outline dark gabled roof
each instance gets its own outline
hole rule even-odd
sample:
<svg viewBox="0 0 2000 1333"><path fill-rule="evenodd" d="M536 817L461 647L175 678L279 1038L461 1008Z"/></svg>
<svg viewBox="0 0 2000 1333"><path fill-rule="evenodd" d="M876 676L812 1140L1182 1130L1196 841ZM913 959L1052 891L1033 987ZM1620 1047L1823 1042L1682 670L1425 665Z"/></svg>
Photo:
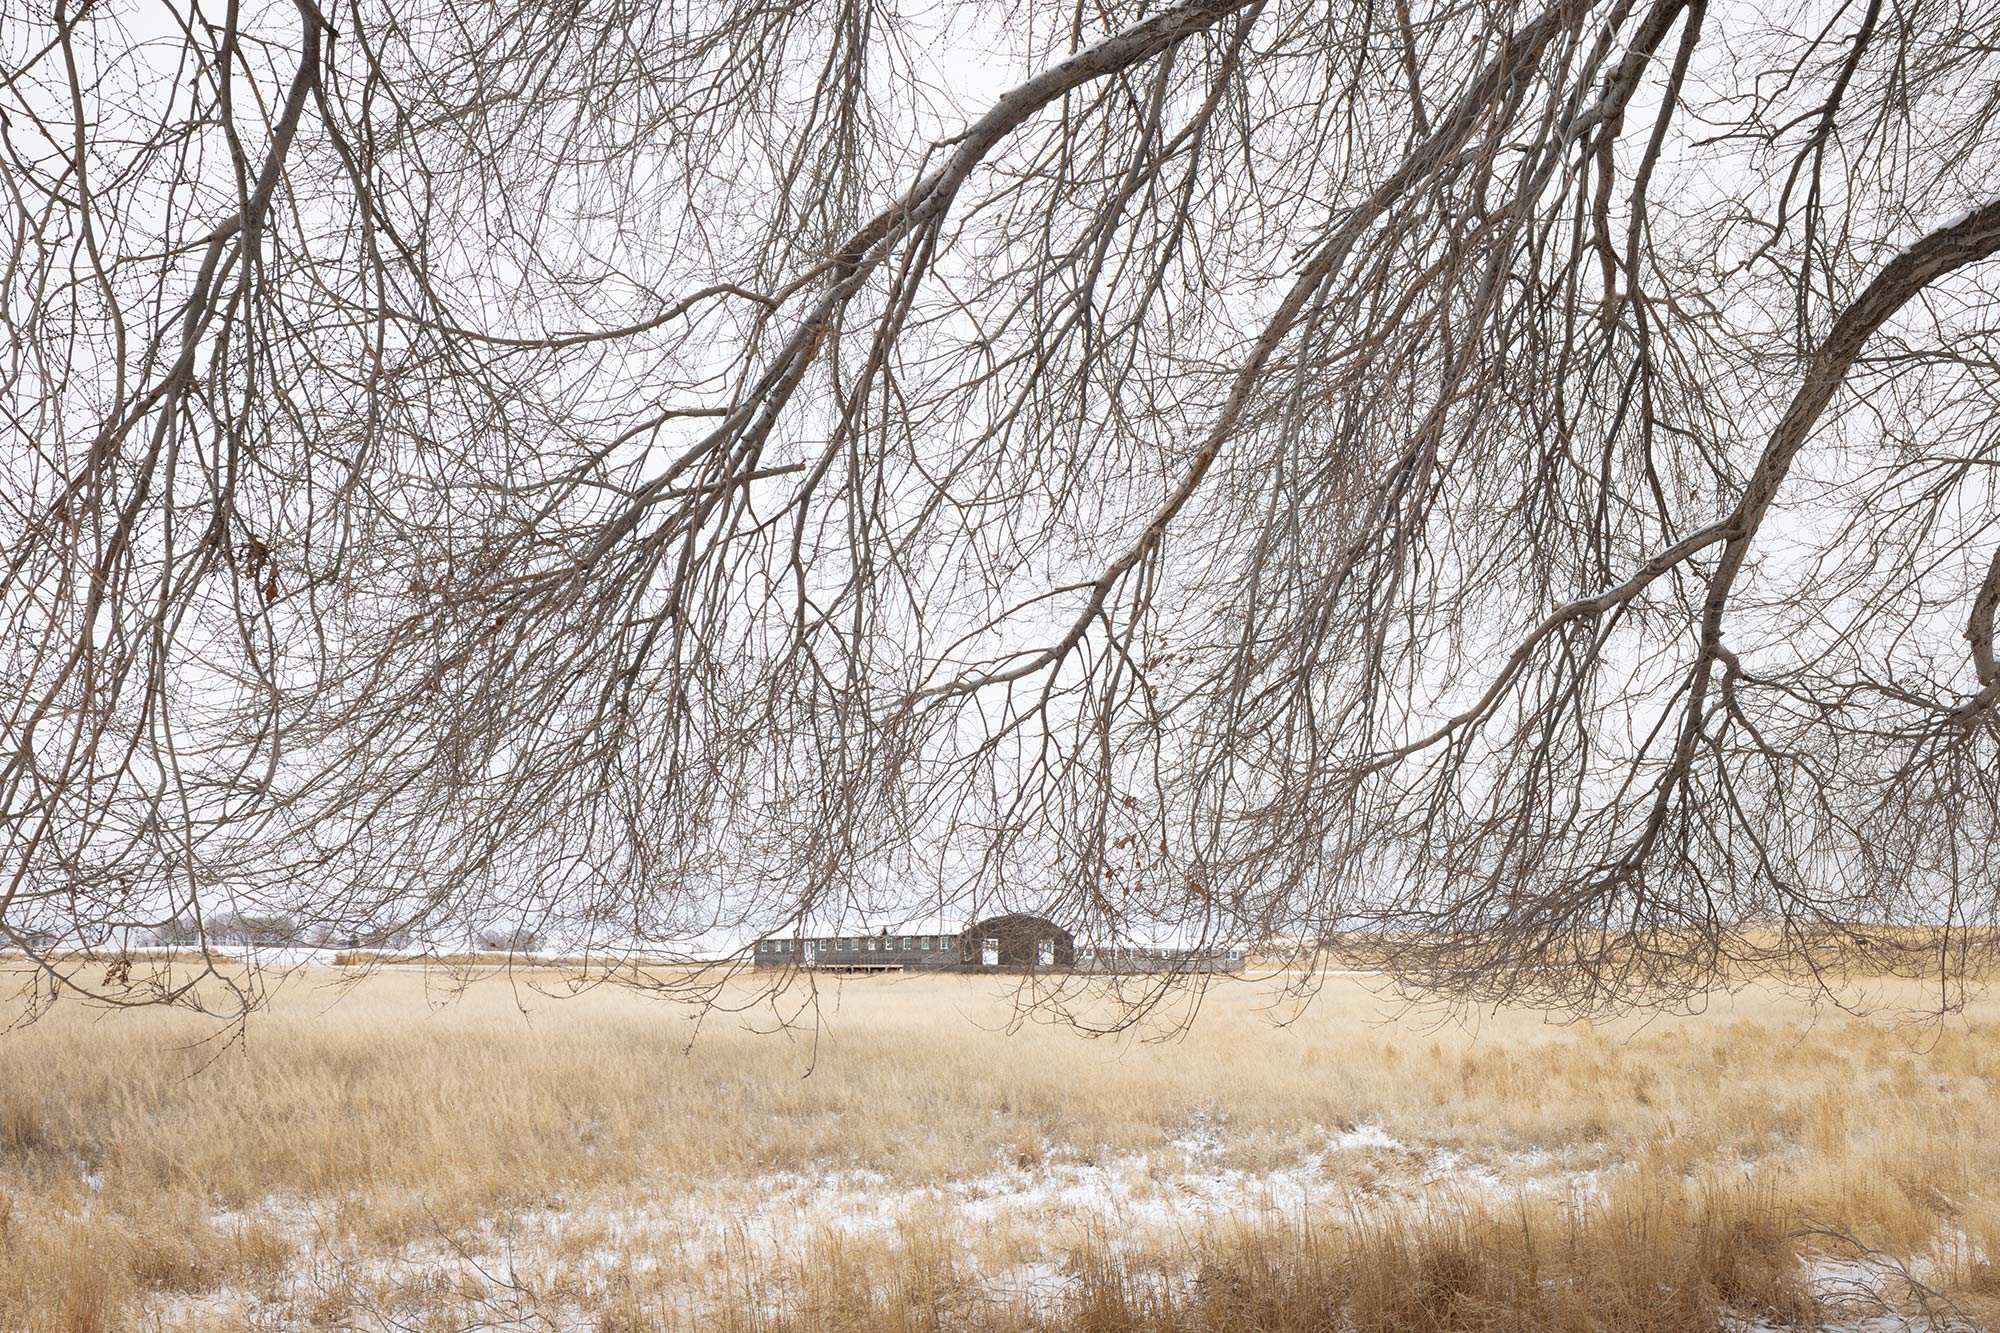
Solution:
<svg viewBox="0 0 2000 1333"><path fill-rule="evenodd" d="M1002 934L1051 933L1069 937L1070 932L1056 923L1044 917L1026 913L1007 913L981 920L967 927L967 933L991 931Z"/></svg>

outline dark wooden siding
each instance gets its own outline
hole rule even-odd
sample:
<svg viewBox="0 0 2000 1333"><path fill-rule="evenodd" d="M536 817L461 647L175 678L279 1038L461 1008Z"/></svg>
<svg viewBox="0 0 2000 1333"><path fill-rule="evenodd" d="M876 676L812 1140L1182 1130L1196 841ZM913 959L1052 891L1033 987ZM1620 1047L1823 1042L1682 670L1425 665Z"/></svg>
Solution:
<svg viewBox="0 0 2000 1333"><path fill-rule="evenodd" d="M879 932L865 935L805 936L792 939L764 939L754 945L753 961L758 967L811 966L819 967L930 970L957 967L959 951L957 934L887 934Z"/></svg>

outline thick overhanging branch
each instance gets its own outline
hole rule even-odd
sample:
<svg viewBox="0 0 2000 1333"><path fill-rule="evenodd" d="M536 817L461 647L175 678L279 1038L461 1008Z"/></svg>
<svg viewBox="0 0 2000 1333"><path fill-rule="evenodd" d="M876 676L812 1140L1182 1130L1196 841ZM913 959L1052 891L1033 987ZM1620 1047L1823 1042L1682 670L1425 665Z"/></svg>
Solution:
<svg viewBox="0 0 2000 1333"><path fill-rule="evenodd" d="M690 466L726 451L731 473L755 468L766 438L820 354L842 311L900 244L938 223L970 176L1000 143L1042 110L1086 84L1140 65L1239 11L1255 8L1263 0L1194 0L1148 18L1065 59L1002 95L985 114L941 146L950 150L945 159L855 231L828 259L804 272L770 297L775 306L824 282L821 295L719 425L638 490L623 514L605 525L590 550L577 562L582 570L594 566L638 529L657 494L674 486ZM706 507L692 521L706 517Z"/></svg>
<svg viewBox="0 0 2000 1333"><path fill-rule="evenodd" d="M1751 544L1797 456L1872 335L1900 309L1938 279L2000 251L2000 200L1929 234L1890 261L1838 319L1817 348L1783 417L1767 442L1741 498L1730 513L1651 556L1618 585L1558 606L1521 638L1476 702L1425 734L1372 760L1369 767L1381 769L1439 744L1486 719L1552 637L1579 622L1596 621L1641 597L1656 581L1705 552L1722 546L1722 560L1710 577L1702 615L1700 651L1691 669L1687 711L1676 767L1684 771L1699 740L1713 668L1722 653L1722 628L1730 591ZM1669 799L1664 785L1657 800Z"/></svg>
<svg viewBox="0 0 2000 1333"><path fill-rule="evenodd" d="M1084 603L1061 638L1025 661L1004 670L965 674L918 691L905 705L959 697L981 689L1004 686L1056 668L1074 652L1105 613L1108 600L1127 577L1160 548L1172 523L1194 496L1226 444L1242 426L1274 356L1296 330L1362 236L1407 192L1447 169L1497 103L1526 82L1555 36L1577 21L1583 7L1568 2L1555 4L1498 43L1500 52L1483 67L1453 109L1382 184L1341 218L1298 276L1235 370L1226 400L1178 480L1129 547L1091 583Z"/></svg>

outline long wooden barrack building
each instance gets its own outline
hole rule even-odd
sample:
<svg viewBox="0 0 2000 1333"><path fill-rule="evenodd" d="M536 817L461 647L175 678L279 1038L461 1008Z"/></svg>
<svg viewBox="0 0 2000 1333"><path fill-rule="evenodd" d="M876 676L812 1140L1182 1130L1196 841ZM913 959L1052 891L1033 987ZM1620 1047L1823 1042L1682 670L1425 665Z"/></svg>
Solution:
<svg viewBox="0 0 2000 1333"><path fill-rule="evenodd" d="M982 920L957 933L894 933L884 930L851 934L772 936L755 941L752 957L755 966L854 972L924 971L1073 971L1097 973L1221 973L1241 971L1245 962L1242 950L1164 948L1155 946L1077 947L1071 934L1049 919L1016 912Z"/></svg>

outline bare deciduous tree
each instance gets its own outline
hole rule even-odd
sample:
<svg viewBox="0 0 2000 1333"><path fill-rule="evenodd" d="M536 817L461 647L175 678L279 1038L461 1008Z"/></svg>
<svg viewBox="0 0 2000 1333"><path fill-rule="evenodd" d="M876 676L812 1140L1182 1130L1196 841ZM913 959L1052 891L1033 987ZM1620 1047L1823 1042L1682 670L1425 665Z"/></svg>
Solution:
<svg viewBox="0 0 2000 1333"><path fill-rule="evenodd" d="M1428 989L1593 1005L1695 994L1747 964L1823 975L1865 957L1965 977L1993 941L2000 790L2000 526L1994 322L2000 236L2000 40L1977 0L1711 5L1705 0L949 5L914 13L864 0L738 5L325 3L4 4L5 390L0 934L69 986L95 985L62 951L215 911L274 913L333 934L504 916L552 938L654 948L914 905L943 917L1033 905L1100 939L1169 928L1191 944L1333 934ZM186 972L98 989L127 1001L183 997Z"/></svg>

